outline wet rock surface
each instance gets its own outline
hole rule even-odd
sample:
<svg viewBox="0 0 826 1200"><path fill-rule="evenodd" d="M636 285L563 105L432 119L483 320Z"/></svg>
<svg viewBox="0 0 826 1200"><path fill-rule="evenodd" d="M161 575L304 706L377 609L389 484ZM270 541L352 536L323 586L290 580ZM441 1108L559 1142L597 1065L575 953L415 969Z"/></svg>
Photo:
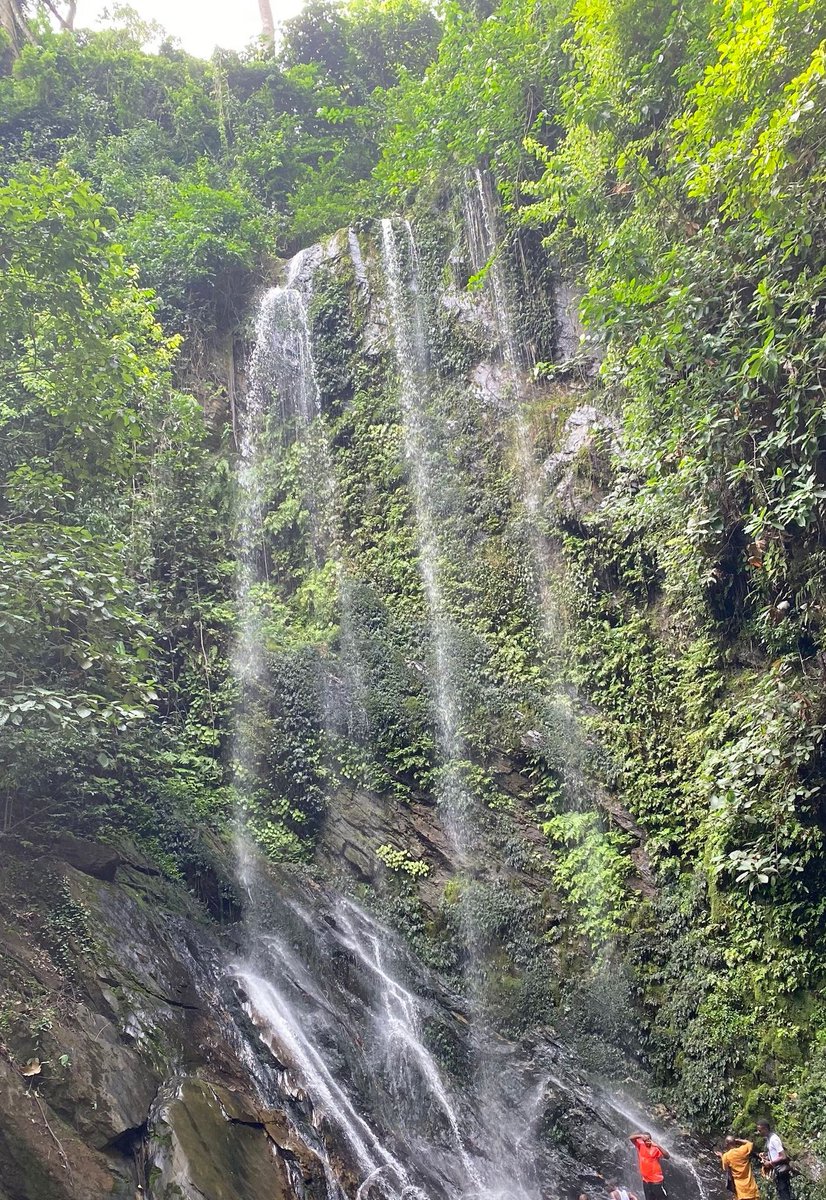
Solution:
<svg viewBox="0 0 826 1200"><path fill-rule="evenodd" d="M597 507L604 494L600 486L600 475L607 457L617 449L619 432L613 419L590 404L581 404L572 411L565 421L557 448L545 461L542 468L545 486L551 504L557 509L564 520L575 524Z"/></svg>
<svg viewBox="0 0 826 1200"><path fill-rule="evenodd" d="M225 973L234 940L232 929L220 929L186 891L131 854L62 838L53 849L38 854L34 873L25 853L0 849L0 961L2 965L2 1028L0 1032L0 1197L4 1200L92 1200L108 1196L163 1200L183 1196L211 1200L327 1196L319 1155L305 1145L291 1115L279 1103L277 1076Z"/></svg>
<svg viewBox="0 0 826 1200"><path fill-rule="evenodd" d="M255 900L253 925L220 927L183 887L131 864L124 853L111 881L83 872L51 852L40 853L36 875L22 854L3 849L0 894L0 949L4 970L2 1054L0 1058L0 1200L265 1200L425 1195L436 1200L473 1191L504 1195L504 1172L520 1180L518 1193L549 1197L576 1192L601 1172L628 1169L626 1113L606 1102L550 1029L513 1042L469 1021L468 998L456 993L362 908L300 871L247 864L244 883ZM671 1171L674 1196L697 1196L693 1182L681 1166ZM55 924L64 931L62 948L49 938ZM87 915L72 930L67 913Z"/></svg>
<svg viewBox="0 0 826 1200"><path fill-rule="evenodd" d="M324 1194L324 1176L321 1162L290 1130L282 1114L257 1107L248 1095L192 1076L168 1084L159 1094L149 1119L146 1155L153 1196L179 1195L187 1200L284 1200L288 1197Z"/></svg>

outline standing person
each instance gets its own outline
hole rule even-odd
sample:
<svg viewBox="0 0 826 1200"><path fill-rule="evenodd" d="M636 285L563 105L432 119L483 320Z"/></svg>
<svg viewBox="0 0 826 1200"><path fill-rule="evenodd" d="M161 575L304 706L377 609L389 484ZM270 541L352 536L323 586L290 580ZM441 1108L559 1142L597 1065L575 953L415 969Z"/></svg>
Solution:
<svg viewBox="0 0 826 1200"><path fill-rule="evenodd" d="M640 1172L642 1180L645 1200L664 1200L667 1194L664 1184L663 1173L660 1164L661 1159L667 1160L671 1157L669 1153L653 1141L650 1133L637 1132L631 1134L629 1138L637 1152Z"/></svg>
<svg viewBox="0 0 826 1200"><path fill-rule="evenodd" d="M774 1179L778 1200L792 1200L791 1183L791 1163L778 1134L772 1130L768 1121L762 1120L757 1122L757 1131L765 1140L765 1149L761 1157L764 1169L763 1174Z"/></svg>
<svg viewBox="0 0 826 1200"><path fill-rule="evenodd" d="M615 1182L608 1184L611 1200L638 1200L637 1196L632 1192Z"/></svg>
<svg viewBox="0 0 826 1200"><path fill-rule="evenodd" d="M735 1138L732 1134L725 1138L725 1151L719 1154L724 1171L730 1171L733 1183L736 1200L759 1200L759 1189L753 1173L750 1160L753 1149L753 1143L747 1139Z"/></svg>

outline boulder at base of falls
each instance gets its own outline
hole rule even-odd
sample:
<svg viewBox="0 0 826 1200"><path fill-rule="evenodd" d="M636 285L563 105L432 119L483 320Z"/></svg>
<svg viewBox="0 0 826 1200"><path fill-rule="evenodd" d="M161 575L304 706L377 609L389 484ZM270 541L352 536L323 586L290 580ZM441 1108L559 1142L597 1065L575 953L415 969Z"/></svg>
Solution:
<svg viewBox="0 0 826 1200"><path fill-rule="evenodd" d="M163 1089L149 1121L148 1170L153 1200L262 1200L282 1200L301 1195L325 1196L323 1165L276 1117L256 1108L246 1096L195 1078L186 1078Z"/></svg>

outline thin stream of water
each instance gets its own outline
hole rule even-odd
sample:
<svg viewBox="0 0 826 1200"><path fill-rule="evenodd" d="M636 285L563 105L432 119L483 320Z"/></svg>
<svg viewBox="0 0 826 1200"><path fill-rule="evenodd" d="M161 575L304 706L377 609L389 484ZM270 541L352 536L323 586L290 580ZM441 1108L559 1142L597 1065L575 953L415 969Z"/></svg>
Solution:
<svg viewBox="0 0 826 1200"><path fill-rule="evenodd" d="M470 813L472 801L455 766L464 756L460 724L459 685L439 570L440 549L437 535L435 471L431 469L430 439L426 411L429 388L427 352L423 318L418 292L418 275L415 243L409 222L403 223L411 268L408 281L404 278L395 230L391 219L381 220L383 262L387 293L389 320L399 372L399 397L402 419L405 456L410 471L418 545L418 565L426 601L432 653L431 683L438 725L440 757L444 765L438 798L458 865L467 870L472 867Z"/></svg>
<svg viewBox="0 0 826 1200"><path fill-rule="evenodd" d="M527 534L534 563L538 610L541 616L546 655L555 655L561 641L562 629L559 607L552 588L553 569L548 542L542 527L543 492L541 471L535 456L534 441L525 410L530 397L524 383L529 365L514 317L514 306L501 255L502 236L498 226L498 209L489 176L477 168L475 174L475 190L468 192L465 201L465 223L474 272L478 272L487 266L499 352L507 374L506 398L509 402L513 452L521 485L521 499L526 515Z"/></svg>
<svg viewBox="0 0 826 1200"><path fill-rule="evenodd" d="M440 558L435 518L438 478L430 448L434 436L428 425L429 367L419 289L419 268L414 236L409 222L403 223L409 262L409 275L405 280L393 222L387 218L381 222L383 258L390 323L400 379L399 397L403 423L405 451L410 470L419 545L419 566L428 609L433 655L432 680L439 725L439 746L444 766L437 794L442 821L452 843L456 864L466 872L471 872L483 841L474 816L475 804L456 765L464 753L459 717L459 683L439 571ZM484 1001L484 984L476 972L484 957L483 934L474 912L464 904L461 923L469 969L467 977L475 1012ZM475 1063L477 1094L487 1113L495 1111L497 1086L495 1063L484 1052L477 1052ZM518 1159L512 1154L512 1144L496 1143L507 1171L510 1195L527 1197L535 1194L519 1170ZM505 1183L486 1183L484 1195L496 1196Z"/></svg>
<svg viewBox="0 0 826 1200"><path fill-rule="evenodd" d="M446 1117L460 1158L468 1179L480 1193L483 1186L481 1177L465 1148L458 1115L454 1104L448 1094L434 1058L422 1041L417 999L384 969L382 961L382 937L378 926L348 902L343 901L339 909L339 918L346 936L346 944L376 976L381 1004L381 1014L377 1023L387 1059L394 1069L407 1058L411 1060Z"/></svg>

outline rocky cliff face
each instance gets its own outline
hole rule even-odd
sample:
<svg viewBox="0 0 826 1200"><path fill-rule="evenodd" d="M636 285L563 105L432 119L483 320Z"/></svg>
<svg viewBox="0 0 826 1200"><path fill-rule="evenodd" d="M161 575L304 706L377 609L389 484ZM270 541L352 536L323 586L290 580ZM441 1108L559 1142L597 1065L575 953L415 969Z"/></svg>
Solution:
<svg viewBox="0 0 826 1200"><path fill-rule="evenodd" d="M251 1200L282 1196L327 1196L320 1152L297 1132L292 1097L279 1097L279 1064L263 1047L245 1012L225 966L234 940L229 926L219 926L185 888L167 880L132 847L100 846L66 837L54 847L3 847L0 892L0 954L3 966L2 1038L7 1050L0 1063L0 1190L3 1200L95 1200L106 1196Z"/></svg>
<svg viewBox="0 0 826 1200"><path fill-rule="evenodd" d="M167 880L127 843L115 848L67 838L52 848L4 847L0 915L0 949L4 970L3 1040L7 1050L0 1065L0 1195L5 1200L100 1200L108 1196L142 1200L328 1200L329 1196L384 1195L381 1171L393 1196L401 1187L434 1196L462 1193L471 1178L515 1153L496 1139L518 1132L530 1157L518 1167L554 1195L561 1179L600 1183L595 1170L624 1169L622 1109L580 1067L549 1030L517 1042L471 1027L466 1001L447 988L358 906L300 872L273 873L256 859L246 865L247 898L255 897L255 920L242 923L238 904L225 904L223 925L185 887ZM482 1051L495 1061L495 1093L489 1079L470 1083L469 1062ZM312 1042L321 1074L313 1079L296 1038ZM691 1174L681 1168L674 1176L677 1194L693 1195ZM402 1003L395 1016L407 1023L403 1043L394 1042L394 1004ZM378 1162L366 1192L362 1150ZM283 1024L271 1001L276 993L296 1024ZM222 882L215 871L200 881L207 894ZM426 1032L421 1046L412 1040L419 1023Z"/></svg>

